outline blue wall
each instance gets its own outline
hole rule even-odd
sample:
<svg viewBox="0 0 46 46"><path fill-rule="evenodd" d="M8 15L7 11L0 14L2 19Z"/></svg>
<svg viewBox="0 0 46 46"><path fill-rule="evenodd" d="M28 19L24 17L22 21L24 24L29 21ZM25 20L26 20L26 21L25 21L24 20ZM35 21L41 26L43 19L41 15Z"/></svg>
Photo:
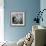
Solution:
<svg viewBox="0 0 46 46"><path fill-rule="evenodd" d="M39 12L40 6L40 0L4 0L4 34L5 38L4 36L5 40L10 41L17 41L21 38L25 36L29 31L31 31L34 17L36 17L36 13L38 9ZM25 13L25 17L26 15L25 19L27 20L25 20L26 24L24 27L18 27L14 26L14 27L10 25L10 12L13 11L24 11Z"/></svg>

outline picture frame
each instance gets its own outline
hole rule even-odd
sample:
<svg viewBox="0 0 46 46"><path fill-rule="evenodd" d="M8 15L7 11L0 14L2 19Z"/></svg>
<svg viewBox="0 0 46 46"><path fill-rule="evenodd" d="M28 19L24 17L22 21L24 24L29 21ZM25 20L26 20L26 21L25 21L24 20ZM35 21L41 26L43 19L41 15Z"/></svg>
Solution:
<svg viewBox="0 0 46 46"><path fill-rule="evenodd" d="M24 26L25 24L25 16L24 12L17 12L13 11L12 13L11 11L11 18L10 19L12 27L13 26Z"/></svg>

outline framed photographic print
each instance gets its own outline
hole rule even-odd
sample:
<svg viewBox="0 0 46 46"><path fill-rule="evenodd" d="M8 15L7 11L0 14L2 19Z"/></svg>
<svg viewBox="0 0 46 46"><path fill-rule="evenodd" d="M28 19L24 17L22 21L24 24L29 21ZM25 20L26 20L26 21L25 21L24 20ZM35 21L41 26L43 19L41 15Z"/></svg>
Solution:
<svg viewBox="0 0 46 46"><path fill-rule="evenodd" d="M25 16L24 12L11 12L11 25L16 26L24 26L25 24Z"/></svg>

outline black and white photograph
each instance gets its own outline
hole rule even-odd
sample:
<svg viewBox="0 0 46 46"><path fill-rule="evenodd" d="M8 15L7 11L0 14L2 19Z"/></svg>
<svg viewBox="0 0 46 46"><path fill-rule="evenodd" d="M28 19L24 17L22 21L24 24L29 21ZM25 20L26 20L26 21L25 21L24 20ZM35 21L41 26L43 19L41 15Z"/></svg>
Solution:
<svg viewBox="0 0 46 46"><path fill-rule="evenodd" d="M25 17L24 12L11 12L11 25L22 26L24 26L25 22Z"/></svg>

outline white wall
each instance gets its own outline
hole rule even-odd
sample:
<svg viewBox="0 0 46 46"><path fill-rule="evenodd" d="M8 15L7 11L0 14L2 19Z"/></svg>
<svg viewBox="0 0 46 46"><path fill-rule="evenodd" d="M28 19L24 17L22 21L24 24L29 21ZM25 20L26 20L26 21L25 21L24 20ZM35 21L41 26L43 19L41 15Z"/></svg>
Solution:
<svg viewBox="0 0 46 46"><path fill-rule="evenodd" d="M3 0L0 0L0 42L4 41L4 7L3 9L4 5Z"/></svg>
<svg viewBox="0 0 46 46"><path fill-rule="evenodd" d="M46 0L40 0L40 2L41 6L40 4L41 9L45 9L44 8L46 9Z"/></svg>
<svg viewBox="0 0 46 46"><path fill-rule="evenodd" d="M40 7L41 11L44 9L46 9L46 0L40 0ZM44 22L40 21L40 24L46 27L46 11L43 12L43 17L44 21L42 21Z"/></svg>

